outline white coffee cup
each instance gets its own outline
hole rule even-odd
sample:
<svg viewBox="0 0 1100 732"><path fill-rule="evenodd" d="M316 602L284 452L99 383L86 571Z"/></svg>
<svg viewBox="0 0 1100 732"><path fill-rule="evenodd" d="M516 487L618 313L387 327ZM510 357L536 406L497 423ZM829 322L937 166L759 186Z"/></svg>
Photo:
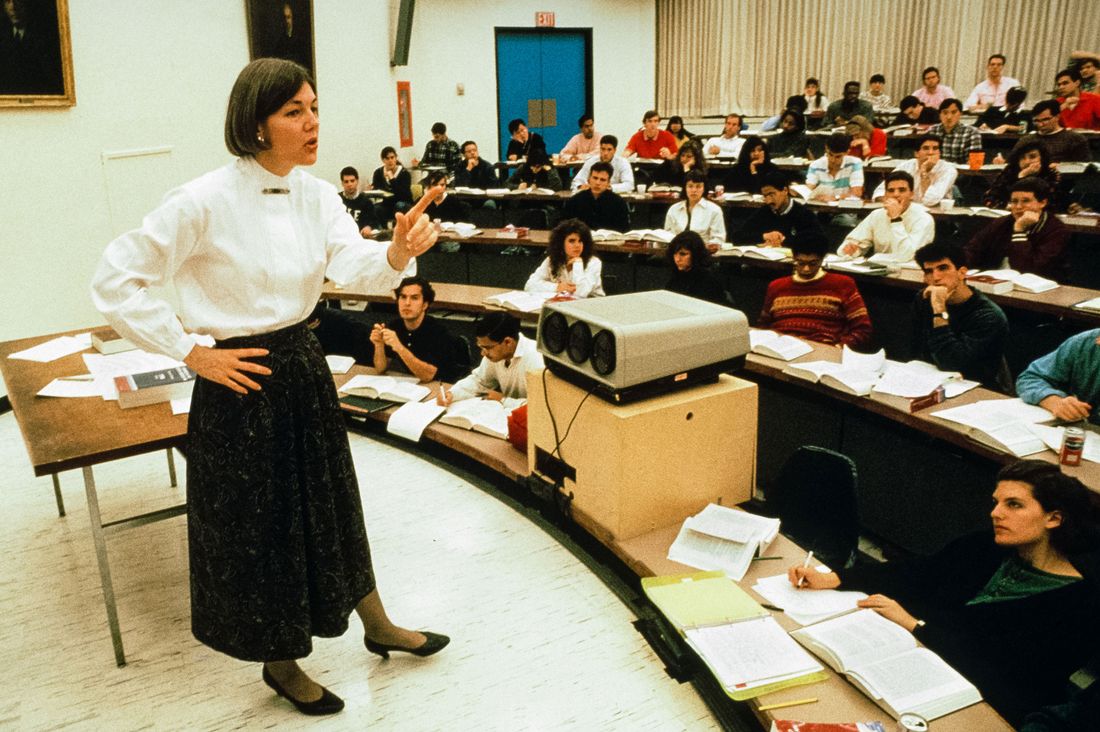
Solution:
<svg viewBox="0 0 1100 732"><path fill-rule="evenodd" d="M948 211L952 210L955 204L954 199L949 198L941 199L940 206L943 211Z"/></svg>
<svg viewBox="0 0 1100 732"><path fill-rule="evenodd" d="M647 188L646 184L637 184L636 187L636 192L640 194L644 194Z"/></svg>

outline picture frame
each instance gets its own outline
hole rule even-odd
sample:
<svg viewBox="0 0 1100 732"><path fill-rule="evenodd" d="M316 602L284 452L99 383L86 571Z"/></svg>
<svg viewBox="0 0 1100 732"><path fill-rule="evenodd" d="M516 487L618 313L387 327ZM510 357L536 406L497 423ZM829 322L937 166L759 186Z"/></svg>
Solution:
<svg viewBox="0 0 1100 732"><path fill-rule="evenodd" d="M76 101L67 0L10 0L0 4L0 108L65 107L75 106Z"/></svg>
<svg viewBox="0 0 1100 732"><path fill-rule="evenodd" d="M398 81L396 85L397 91L397 104L399 135L399 147L409 147L413 145L411 92L410 81Z"/></svg>
<svg viewBox="0 0 1100 732"><path fill-rule="evenodd" d="M246 0L246 13L249 42L250 61L265 57L275 57L295 61L309 70L311 76L316 80L313 26L313 0Z"/></svg>

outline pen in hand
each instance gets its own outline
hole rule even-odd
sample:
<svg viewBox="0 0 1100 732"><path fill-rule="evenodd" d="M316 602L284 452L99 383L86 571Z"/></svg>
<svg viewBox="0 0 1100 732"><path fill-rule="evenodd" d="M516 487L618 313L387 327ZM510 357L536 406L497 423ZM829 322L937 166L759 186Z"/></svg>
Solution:
<svg viewBox="0 0 1100 732"><path fill-rule="evenodd" d="M803 569L809 568L813 558L813 552L811 549L808 553L802 565ZM806 579L804 575L799 578L799 579L796 585L797 588L801 588Z"/></svg>

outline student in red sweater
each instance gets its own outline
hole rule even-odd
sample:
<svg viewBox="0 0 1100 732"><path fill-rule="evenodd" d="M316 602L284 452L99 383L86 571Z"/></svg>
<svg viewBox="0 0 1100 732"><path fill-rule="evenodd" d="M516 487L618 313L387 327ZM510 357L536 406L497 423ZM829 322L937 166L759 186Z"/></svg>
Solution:
<svg viewBox="0 0 1100 732"><path fill-rule="evenodd" d="M818 232L807 232L803 235L787 240L794 262L794 275L777 279L769 284L758 326L828 344L849 346L855 348L868 345L872 337L872 328L867 309L853 279L845 275L823 271L822 264L829 247L826 239Z"/></svg>
<svg viewBox="0 0 1100 732"><path fill-rule="evenodd" d="M1057 100L1061 106L1060 119L1063 127L1100 131L1100 94L1081 91L1081 77L1077 69L1069 68L1057 72L1056 79Z"/></svg>
<svg viewBox="0 0 1100 732"><path fill-rule="evenodd" d="M1037 175L1020 179L1011 186L1007 203L1011 215L999 218L975 233L965 247L968 265L973 269L1001 269L1006 266L1021 272L1036 274L1060 282L1065 282L1070 274L1069 247L1070 231L1060 220L1049 212L1048 204L1053 194L1050 186Z"/></svg>

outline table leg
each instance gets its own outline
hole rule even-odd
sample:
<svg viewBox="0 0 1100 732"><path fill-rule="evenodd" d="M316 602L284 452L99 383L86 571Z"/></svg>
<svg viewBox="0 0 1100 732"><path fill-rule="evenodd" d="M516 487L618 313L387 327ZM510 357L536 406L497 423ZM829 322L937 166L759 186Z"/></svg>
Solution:
<svg viewBox="0 0 1100 732"><path fill-rule="evenodd" d="M170 482L171 487L177 487L177 479L174 461L173 448L168 448L166 451L167 455L168 469L169 470Z"/></svg>
<svg viewBox="0 0 1100 732"><path fill-rule="evenodd" d="M92 469L90 466L83 468L83 474L92 532L100 575L105 607L117 665L121 667L126 664L117 612L116 602L112 583L104 533Z"/></svg>
<svg viewBox="0 0 1100 732"><path fill-rule="evenodd" d="M51 476L57 505L58 509L59 517L65 517L66 515L63 496L60 489L59 477L57 473L53 473Z"/></svg>

